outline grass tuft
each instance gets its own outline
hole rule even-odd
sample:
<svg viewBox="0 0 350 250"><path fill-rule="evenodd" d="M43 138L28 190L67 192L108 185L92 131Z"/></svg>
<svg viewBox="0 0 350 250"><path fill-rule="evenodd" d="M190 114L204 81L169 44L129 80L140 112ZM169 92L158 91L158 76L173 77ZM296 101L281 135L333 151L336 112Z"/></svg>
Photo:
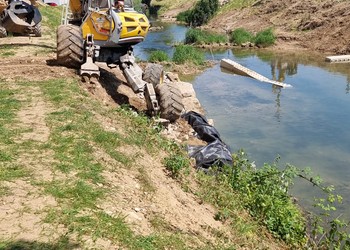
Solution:
<svg viewBox="0 0 350 250"><path fill-rule="evenodd" d="M211 32L205 31L203 31L199 29L195 29L191 28L186 32L185 41L184 43L187 44L205 44L222 43L226 43L228 40L226 36L225 35L217 34Z"/></svg>
<svg viewBox="0 0 350 250"><path fill-rule="evenodd" d="M249 32L242 28L237 28L239 29L235 29L231 34L231 41L239 45L240 45L247 42L251 42L253 38L254 37L252 33Z"/></svg>
<svg viewBox="0 0 350 250"><path fill-rule="evenodd" d="M176 47L173 57L173 61L178 64L183 64L186 62L191 62L195 64L196 65L203 65L204 63L204 53L199 51L199 50L188 45L180 45Z"/></svg>
<svg viewBox="0 0 350 250"><path fill-rule="evenodd" d="M153 52L152 52L149 58L149 61L153 63L160 62L169 61L169 57L168 56L164 51L157 50Z"/></svg>

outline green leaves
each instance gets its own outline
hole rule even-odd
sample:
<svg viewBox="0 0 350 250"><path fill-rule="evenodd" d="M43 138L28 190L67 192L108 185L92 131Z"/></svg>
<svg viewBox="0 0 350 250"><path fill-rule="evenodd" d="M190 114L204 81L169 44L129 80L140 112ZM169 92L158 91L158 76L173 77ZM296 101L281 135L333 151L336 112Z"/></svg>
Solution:
<svg viewBox="0 0 350 250"><path fill-rule="evenodd" d="M217 0L199 0L201 1L197 2L193 9L180 13L177 18L180 21L184 21L194 27L197 27L207 23L214 15L217 12L219 8L219 1Z"/></svg>

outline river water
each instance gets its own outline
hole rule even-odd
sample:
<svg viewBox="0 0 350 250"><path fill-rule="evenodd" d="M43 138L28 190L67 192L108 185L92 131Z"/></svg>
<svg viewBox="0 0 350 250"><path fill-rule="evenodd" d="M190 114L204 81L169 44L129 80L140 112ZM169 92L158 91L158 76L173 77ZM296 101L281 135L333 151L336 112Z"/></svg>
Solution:
<svg viewBox="0 0 350 250"><path fill-rule="evenodd" d="M265 163L272 163L276 157L280 157L279 166L284 167L287 162L301 168L310 167L315 174L319 174L327 184L333 184L344 199L344 204L337 210L350 219L350 212L347 208L350 204L350 163L350 63L344 64L337 64L325 63L323 55L306 53L286 53L261 50L251 50L233 49L235 50L211 51L206 52L206 58L218 61L215 66L206 70L192 81L198 98L205 110L207 118L212 118L222 138L231 148L233 152L243 148L250 160L255 162L257 168ZM164 24L164 30L150 33L144 42L135 47L135 56L146 61L150 53L155 50L162 50L172 56L173 50L172 44L183 41L187 27L172 24ZM275 88L269 84L251 78L231 74L220 69L219 62L221 58L229 58L271 79L282 81L294 87L286 89ZM293 194L300 199L302 204L309 207L315 194L309 184L301 182L293 189Z"/></svg>

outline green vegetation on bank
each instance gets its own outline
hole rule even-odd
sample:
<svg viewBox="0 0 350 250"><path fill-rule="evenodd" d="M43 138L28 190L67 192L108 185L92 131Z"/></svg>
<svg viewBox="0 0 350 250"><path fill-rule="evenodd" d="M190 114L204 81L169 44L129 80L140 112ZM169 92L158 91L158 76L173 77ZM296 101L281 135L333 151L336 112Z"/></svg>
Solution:
<svg viewBox="0 0 350 250"><path fill-rule="evenodd" d="M219 7L219 1L217 0L199 0L192 9L182 12L177 16L177 20L185 22L191 26L194 27L200 26L207 23L215 14L218 11Z"/></svg>
<svg viewBox="0 0 350 250"><path fill-rule="evenodd" d="M160 62L169 61L169 57L166 53L166 52L158 50L154 51L150 54L148 61L149 60L151 62L155 63L156 62Z"/></svg>
<svg viewBox="0 0 350 250"><path fill-rule="evenodd" d="M195 64L196 65L203 65L204 63L204 53L193 47L188 45L179 45L178 47L177 45L173 56L173 61L178 64L182 64L186 62L191 62Z"/></svg>
<svg viewBox="0 0 350 250"><path fill-rule="evenodd" d="M193 47L188 45L179 45L175 47L175 50L172 59L171 59L174 63L179 64L191 63L197 65L197 66L204 65L205 61L204 54L205 53ZM166 53L162 51L157 50L153 52L150 55L148 60L151 62L168 62L170 59Z"/></svg>
<svg viewBox="0 0 350 250"><path fill-rule="evenodd" d="M242 28L238 28L231 32L230 38L230 42L231 41L239 45L243 44L247 42L252 42L254 37L252 33Z"/></svg>
<svg viewBox="0 0 350 250"><path fill-rule="evenodd" d="M229 42L228 41L226 35L218 34L206 31L203 31L199 29L195 29L192 28L188 29L185 35L185 39L184 43L187 44L198 44L196 45L204 44L223 43Z"/></svg>
<svg viewBox="0 0 350 250"><path fill-rule="evenodd" d="M267 47L272 45L275 43L276 37L274 34L273 29L271 28L266 29L259 32L254 36L252 33L242 28L238 28L231 32L230 38L231 42L241 45L247 42L250 42L260 47Z"/></svg>
<svg viewBox="0 0 350 250"><path fill-rule="evenodd" d="M218 169L214 166L207 175L203 172L196 175L196 180L200 187L198 194L201 199L214 205L218 210L216 219L229 224L237 231L248 233L258 229L257 225L264 225L275 237L284 241L292 248L301 249L350 249L350 242L349 225L338 217L336 217L336 205L341 203L342 197L334 193L334 186L323 186L321 177L315 177L309 169L301 169L288 164L282 169L277 165L278 158L274 164L265 164L260 168L256 168L254 164L249 161L244 151L239 151L233 154L234 165ZM289 191L298 177L308 181L315 188L321 189L326 196L315 200L315 212L309 212L307 217L298 205L293 202ZM188 169L183 157L174 156L166 161L166 168L171 171L171 175L185 183ZM256 220L257 224L252 223L247 221L242 212L246 209L250 216Z"/></svg>
<svg viewBox="0 0 350 250"><path fill-rule="evenodd" d="M272 29L270 28L263 30L259 32L255 35L252 33L242 28L238 28L234 30L229 34L229 39L226 35L213 33L214 32L205 31L198 29L191 28L186 32L184 44L193 44L197 45L206 44L225 43L229 41L238 45L241 45L245 43L249 42L256 45L256 46L265 47L273 45L275 42L276 38Z"/></svg>

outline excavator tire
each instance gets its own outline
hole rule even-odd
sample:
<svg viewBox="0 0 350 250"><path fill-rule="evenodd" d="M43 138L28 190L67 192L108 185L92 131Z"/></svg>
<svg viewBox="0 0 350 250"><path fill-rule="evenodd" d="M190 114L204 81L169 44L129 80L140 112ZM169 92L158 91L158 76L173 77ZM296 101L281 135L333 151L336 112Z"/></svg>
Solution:
<svg viewBox="0 0 350 250"><path fill-rule="evenodd" d="M34 36L37 37L41 37L42 36L41 27L41 22L40 22L34 26Z"/></svg>
<svg viewBox="0 0 350 250"><path fill-rule="evenodd" d="M168 121L173 122L179 118L184 110L184 106L182 100L182 96L179 90L176 85L172 83L167 83L169 84L159 84L155 87L155 91L158 97L158 100L160 108L160 116L165 119L170 120Z"/></svg>
<svg viewBox="0 0 350 250"><path fill-rule="evenodd" d="M57 32L57 63L63 66L74 68L79 68L83 62L84 52L84 45L81 28L79 26L71 25L59 25Z"/></svg>
<svg viewBox="0 0 350 250"><path fill-rule="evenodd" d="M163 66L159 64L155 64L149 63L146 67L143 74L143 80L149 83L153 84L154 88L155 87L159 84L163 84L164 74Z"/></svg>
<svg viewBox="0 0 350 250"><path fill-rule="evenodd" d="M7 32L5 28L0 25L0 38L3 38L7 36Z"/></svg>

